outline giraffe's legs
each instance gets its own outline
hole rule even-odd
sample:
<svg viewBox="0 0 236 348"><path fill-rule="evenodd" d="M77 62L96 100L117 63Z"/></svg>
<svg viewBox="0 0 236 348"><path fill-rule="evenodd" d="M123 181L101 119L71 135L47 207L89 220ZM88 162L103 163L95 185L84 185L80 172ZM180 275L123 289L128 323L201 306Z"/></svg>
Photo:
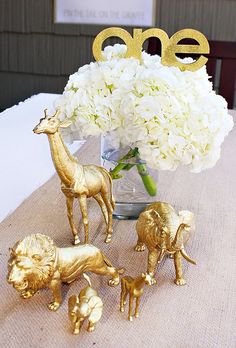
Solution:
<svg viewBox="0 0 236 348"><path fill-rule="evenodd" d="M78 232L75 225L73 215L73 207L74 197L66 197L67 210L67 214L69 222L74 238L74 244L79 244L80 242L78 235Z"/></svg>
<svg viewBox="0 0 236 348"><path fill-rule="evenodd" d="M103 192L101 192L102 198L106 206L108 214L108 219L107 232L105 242L107 243L111 242L112 232L112 215L113 209L109 198L107 193Z"/></svg>
<svg viewBox="0 0 236 348"><path fill-rule="evenodd" d="M82 215L83 222L85 234L85 243L87 243L89 242L88 233L88 222L87 205L87 197L86 195L83 195L79 196L79 202Z"/></svg>
<svg viewBox="0 0 236 348"><path fill-rule="evenodd" d="M120 311L123 312L124 312L124 307L126 303L126 299L128 292L126 288L125 282L123 278L122 277L121 284L121 288L120 303Z"/></svg>
<svg viewBox="0 0 236 348"><path fill-rule="evenodd" d="M128 320L132 321L133 319L132 314L133 302L134 298L132 294L130 294L129 301L129 305L128 316Z"/></svg>
<svg viewBox="0 0 236 348"><path fill-rule="evenodd" d="M139 310L140 300L140 296L136 297L136 302L135 313L135 317L138 318L139 316Z"/></svg>
<svg viewBox="0 0 236 348"><path fill-rule="evenodd" d="M108 215L107 208L100 194L98 193L97 195L93 196L94 198L98 203L102 211L106 224L107 226L108 224Z"/></svg>

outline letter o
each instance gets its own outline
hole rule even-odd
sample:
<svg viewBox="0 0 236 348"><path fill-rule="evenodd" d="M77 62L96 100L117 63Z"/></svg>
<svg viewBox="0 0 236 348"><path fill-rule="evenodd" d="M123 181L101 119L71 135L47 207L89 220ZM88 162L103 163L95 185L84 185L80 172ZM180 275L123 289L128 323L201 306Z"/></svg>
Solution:
<svg viewBox="0 0 236 348"><path fill-rule="evenodd" d="M103 43L107 38L112 37L118 37L122 39L126 45L127 46L127 50L126 57L132 56L133 55L129 53L134 51L133 50L133 45L134 45L132 36L125 30L121 28L115 27L112 28L109 28L105 29L98 34L94 40L92 48L93 54L94 57L96 61L102 61L105 59L102 55L102 47Z"/></svg>

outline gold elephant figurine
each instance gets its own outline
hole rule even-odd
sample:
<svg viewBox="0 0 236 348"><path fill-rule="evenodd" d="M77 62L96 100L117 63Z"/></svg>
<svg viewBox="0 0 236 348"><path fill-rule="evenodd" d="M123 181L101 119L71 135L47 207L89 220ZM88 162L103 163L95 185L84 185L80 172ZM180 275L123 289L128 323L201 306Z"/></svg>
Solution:
<svg viewBox="0 0 236 348"><path fill-rule="evenodd" d="M69 298L68 305L68 312L69 318L73 325L73 334L79 334L82 326L86 318L88 318L88 324L87 331L91 332L95 330L95 325L100 319L102 315L103 307L103 303L96 290L91 287L91 283L89 281L89 286L81 290L79 296L73 295Z"/></svg>
<svg viewBox="0 0 236 348"><path fill-rule="evenodd" d="M7 277L8 283L12 284L14 288L18 291L23 298L31 298L40 288L48 288L52 291L53 297L53 301L48 306L50 310L57 310L62 303L61 288L61 283L70 283L77 279L85 272L92 272L101 275L112 276L108 283L111 286L117 286L120 280L119 276L124 270L115 268L110 261L99 249L92 245L88 244L64 248L58 248L50 237L40 234L34 234L26 237L15 245L10 251L10 258L8 262L9 273Z"/></svg>
<svg viewBox="0 0 236 348"><path fill-rule="evenodd" d="M194 214L189 211L180 211L178 215L170 204L163 202L156 202L149 205L140 215L137 221L136 228L138 239L135 249L137 251L141 251L145 250L145 244L147 247L149 252L148 257L148 263L147 272L152 278L152 284L156 284L156 279L154 278L156 267L162 260L165 255L170 255L174 260L176 274L175 283L178 285L182 285L186 284L185 280L183 276L181 259L182 257L193 264L197 263L188 256L185 250L185 246L191 234L195 229L195 223Z"/></svg>

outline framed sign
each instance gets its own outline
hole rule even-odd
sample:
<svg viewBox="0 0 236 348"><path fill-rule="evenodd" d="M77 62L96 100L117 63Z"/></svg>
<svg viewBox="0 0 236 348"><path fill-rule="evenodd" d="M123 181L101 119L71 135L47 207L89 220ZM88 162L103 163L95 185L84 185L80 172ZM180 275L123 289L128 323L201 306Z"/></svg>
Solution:
<svg viewBox="0 0 236 348"><path fill-rule="evenodd" d="M127 26L136 26L147 27L155 25L155 4L156 0L119 0L117 1L105 0L54 0L54 23L93 24Z"/></svg>

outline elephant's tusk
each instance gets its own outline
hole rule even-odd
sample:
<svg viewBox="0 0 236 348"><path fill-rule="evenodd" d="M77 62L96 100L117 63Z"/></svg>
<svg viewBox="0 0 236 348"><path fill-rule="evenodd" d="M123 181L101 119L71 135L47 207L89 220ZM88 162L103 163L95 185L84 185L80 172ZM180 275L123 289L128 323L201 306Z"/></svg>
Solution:
<svg viewBox="0 0 236 348"><path fill-rule="evenodd" d="M180 249L180 252L183 257L189 262L195 265L196 265L196 262L188 256L184 248Z"/></svg>

